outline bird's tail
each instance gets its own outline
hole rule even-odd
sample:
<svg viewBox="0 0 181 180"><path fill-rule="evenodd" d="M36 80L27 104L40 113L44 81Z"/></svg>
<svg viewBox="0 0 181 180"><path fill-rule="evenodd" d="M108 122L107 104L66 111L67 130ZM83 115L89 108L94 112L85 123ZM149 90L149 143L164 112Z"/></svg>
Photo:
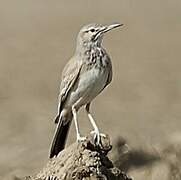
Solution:
<svg viewBox="0 0 181 180"><path fill-rule="evenodd" d="M72 118L72 113L69 113L66 117L62 116L63 117L56 117L56 119L59 119L58 122L55 132L51 146L50 152L50 156L49 157L51 158L58 155L58 153L64 149L68 133Z"/></svg>

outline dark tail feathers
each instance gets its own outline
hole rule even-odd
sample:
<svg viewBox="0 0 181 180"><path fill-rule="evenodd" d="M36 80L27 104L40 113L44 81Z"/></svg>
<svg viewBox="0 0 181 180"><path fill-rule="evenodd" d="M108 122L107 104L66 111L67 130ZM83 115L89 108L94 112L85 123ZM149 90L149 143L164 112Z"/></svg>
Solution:
<svg viewBox="0 0 181 180"><path fill-rule="evenodd" d="M49 157L51 158L58 155L58 153L64 149L68 133L71 122L72 116L72 114L70 118L69 116L69 119L63 120L65 119L61 119L64 118L64 117L61 118L59 119L58 115L56 119L58 123L56 129L53 139L50 152L50 156ZM66 121L66 125L65 123Z"/></svg>

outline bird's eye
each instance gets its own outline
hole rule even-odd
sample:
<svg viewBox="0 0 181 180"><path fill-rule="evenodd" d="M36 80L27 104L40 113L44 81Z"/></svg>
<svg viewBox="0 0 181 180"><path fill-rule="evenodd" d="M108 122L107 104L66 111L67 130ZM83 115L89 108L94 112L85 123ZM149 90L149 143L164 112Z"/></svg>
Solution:
<svg viewBox="0 0 181 180"><path fill-rule="evenodd" d="M91 32L95 32L95 29L90 29Z"/></svg>

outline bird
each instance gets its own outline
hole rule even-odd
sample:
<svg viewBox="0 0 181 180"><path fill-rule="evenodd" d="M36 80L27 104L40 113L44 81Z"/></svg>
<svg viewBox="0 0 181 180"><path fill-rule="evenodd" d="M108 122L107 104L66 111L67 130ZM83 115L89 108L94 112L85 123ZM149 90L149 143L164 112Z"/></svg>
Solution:
<svg viewBox="0 0 181 180"><path fill-rule="evenodd" d="M80 108L83 107L85 108L88 118L93 127L93 131L90 133L94 135L95 144L99 146L101 136L104 136L104 134L100 133L99 129L90 111L90 107L91 103L96 96L100 94L107 85L111 83L112 77L112 65L110 57L103 46L102 47L102 42L104 34L115 28L122 26L124 24L117 23L113 23L108 25L104 25L96 23L92 23L82 27L78 34L76 46L74 54L64 67L61 78L60 91L58 99L58 110L56 118L55 117L56 128L51 145L50 151L49 158L56 156L64 149L67 137L72 120L73 119L75 124L76 134L76 138L78 142L84 141L86 138L81 135L79 126L77 118L77 113Z"/></svg>

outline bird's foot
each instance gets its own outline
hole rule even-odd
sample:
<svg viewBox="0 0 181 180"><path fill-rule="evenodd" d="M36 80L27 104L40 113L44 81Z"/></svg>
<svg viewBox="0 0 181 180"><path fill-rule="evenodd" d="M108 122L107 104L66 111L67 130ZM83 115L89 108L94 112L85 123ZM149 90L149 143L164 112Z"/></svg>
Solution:
<svg viewBox="0 0 181 180"><path fill-rule="evenodd" d="M86 137L84 137L79 134L77 134L77 142L82 142L86 140Z"/></svg>
<svg viewBox="0 0 181 180"><path fill-rule="evenodd" d="M106 137L106 135L102 133L100 133L98 129L94 129L96 130L91 131L91 136L93 134L94 135L93 138L94 142L97 146L100 145L101 141L101 137Z"/></svg>

